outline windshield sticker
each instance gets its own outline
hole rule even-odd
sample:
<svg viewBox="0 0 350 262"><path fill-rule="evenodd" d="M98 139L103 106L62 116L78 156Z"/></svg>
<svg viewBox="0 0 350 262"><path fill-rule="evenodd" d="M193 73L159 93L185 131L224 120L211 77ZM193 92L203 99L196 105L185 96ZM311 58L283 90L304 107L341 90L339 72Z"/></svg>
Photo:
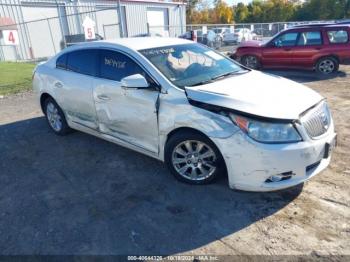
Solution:
<svg viewBox="0 0 350 262"><path fill-rule="evenodd" d="M119 69L124 69L126 66L126 61L118 61L114 59L110 58L106 58L106 56L104 60L105 65L113 67Z"/></svg>
<svg viewBox="0 0 350 262"><path fill-rule="evenodd" d="M141 52L145 55L149 55L153 56L151 55L167 54L173 53L175 52L174 48L165 48L161 49L155 49L145 50Z"/></svg>
<svg viewBox="0 0 350 262"><path fill-rule="evenodd" d="M212 59L219 61L217 60L222 60L225 58L221 56L213 51L208 51L206 52L205 53L205 54L212 58L214 58Z"/></svg>

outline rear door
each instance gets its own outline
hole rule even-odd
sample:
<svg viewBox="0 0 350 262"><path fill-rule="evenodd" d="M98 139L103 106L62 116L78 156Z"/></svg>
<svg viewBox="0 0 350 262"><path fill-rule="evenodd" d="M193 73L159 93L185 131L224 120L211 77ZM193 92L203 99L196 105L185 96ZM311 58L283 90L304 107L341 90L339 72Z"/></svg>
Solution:
<svg viewBox="0 0 350 262"><path fill-rule="evenodd" d="M57 59L56 64L55 76L52 80L53 87L57 101L62 108L63 108L68 119L73 122L96 130L98 127L97 119L94 101L92 94L93 88L93 80L97 73L97 58L98 50L94 49L82 49L63 54Z"/></svg>
<svg viewBox="0 0 350 262"><path fill-rule="evenodd" d="M301 32L298 38L297 45L293 49L293 55L292 60L293 66L307 68L312 68L318 56L324 47L323 42L322 34L320 30L314 30L310 30Z"/></svg>
<svg viewBox="0 0 350 262"><path fill-rule="evenodd" d="M291 67L292 63L293 53L293 49L296 45L299 33L297 32L287 32L278 36L266 45L262 50L262 62L265 67Z"/></svg>
<svg viewBox="0 0 350 262"><path fill-rule="evenodd" d="M350 62L350 27L328 27L330 28L326 28L325 32L326 36L325 39L328 44L327 46L327 50L329 53L337 55L340 59L342 63L346 63L349 64Z"/></svg>

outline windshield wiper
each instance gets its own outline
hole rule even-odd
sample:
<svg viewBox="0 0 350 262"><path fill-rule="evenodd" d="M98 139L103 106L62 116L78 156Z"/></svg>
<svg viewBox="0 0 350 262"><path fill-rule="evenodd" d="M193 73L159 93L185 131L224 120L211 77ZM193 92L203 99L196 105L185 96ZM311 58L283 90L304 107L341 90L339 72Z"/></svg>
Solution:
<svg viewBox="0 0 350 262"><path fill-rule="evenodd" d="M210 79L199 82L192 85L189 86L198 86L214 82L216 80L224 78L231 75L234 75L248 72L248 70L240 70L238 71L234 71L223 74L210 78Z"/></svg>
<svg viewBox="0 0 350 262"><path fill-rule="evenodd" d="M237 70L239 71L234 71L223 74L220 75L215 77L211 78L212 81L227 77L228 76L234 75L247 72L247 70Z"/></svg>

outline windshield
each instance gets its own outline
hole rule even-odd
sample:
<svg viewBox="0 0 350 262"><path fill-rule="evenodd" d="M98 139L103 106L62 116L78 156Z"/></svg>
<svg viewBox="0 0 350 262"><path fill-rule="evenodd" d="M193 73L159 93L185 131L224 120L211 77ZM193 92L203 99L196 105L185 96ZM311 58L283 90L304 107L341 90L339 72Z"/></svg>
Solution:
<svg viewBox="0 0 350 262"><path fill-rule="evenodd" d="M231 60L220 54L204 46L197 44L185 44L181 45L177 45L141 50L140 51L143 55L175 85L181 88L189 86L199 85L218 80L225 77L242 72L246 72L247 71Z"/></svg>

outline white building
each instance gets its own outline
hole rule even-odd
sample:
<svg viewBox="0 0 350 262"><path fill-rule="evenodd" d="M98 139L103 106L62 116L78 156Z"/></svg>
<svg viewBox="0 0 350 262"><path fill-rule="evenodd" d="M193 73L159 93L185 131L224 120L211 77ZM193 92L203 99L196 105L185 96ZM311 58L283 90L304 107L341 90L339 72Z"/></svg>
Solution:
<svg viewBox="0 0 350 262"><path fill-rule="evenodd" d="M94 32L105 39L109 39L121 37L130 37L150 33L176 37L185 32L186 22L186 6L182 3L168 2L153 0L0 0L0 60L13 60L34 59L50 57L62 49L70 35L78 35L78 38L84 34L83 21L87 16L95 22ZM18 34L18 45L5 45L3 30L17 30Z"/></svg>

